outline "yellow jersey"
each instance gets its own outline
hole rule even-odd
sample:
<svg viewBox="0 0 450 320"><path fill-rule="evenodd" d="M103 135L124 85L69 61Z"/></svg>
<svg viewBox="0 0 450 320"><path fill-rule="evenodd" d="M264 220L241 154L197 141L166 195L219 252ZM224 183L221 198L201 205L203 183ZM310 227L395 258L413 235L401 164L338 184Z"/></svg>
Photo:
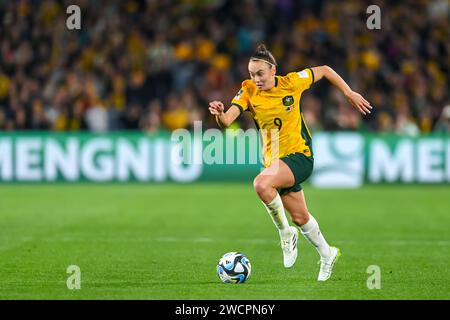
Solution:
<svg viewBox="0 0 450 320"><path fill-rule="evenodd" d="M251 112L257 128L261 133L263 153L263 166L268 167L274 159L283 157L293 153L301 153L307 156L312 156L312 137L306 125L301 109L300 102L302 93L310 87L314 81L314 75L312 69L308 68L298 72L291 72L284 76L275 76L275 86L269 90L259 90L251 80L246 80L242 82L242 87L232 100L232 104L238 107L242 112L247 111Z"/></svg>

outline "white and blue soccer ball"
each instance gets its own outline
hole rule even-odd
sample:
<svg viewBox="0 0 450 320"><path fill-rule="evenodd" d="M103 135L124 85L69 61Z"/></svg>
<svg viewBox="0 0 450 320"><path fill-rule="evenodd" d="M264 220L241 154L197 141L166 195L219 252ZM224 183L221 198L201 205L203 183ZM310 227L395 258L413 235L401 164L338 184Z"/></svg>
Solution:
<svg viewBox="0 0 450 320"><path fill-rule="evenodd" d="M244 283L250 277L251 273L251 265L249 260L243 253L237 252L230 252L223 255L218 262L217 267L217 273L222 282L227 283Z"/></svg>

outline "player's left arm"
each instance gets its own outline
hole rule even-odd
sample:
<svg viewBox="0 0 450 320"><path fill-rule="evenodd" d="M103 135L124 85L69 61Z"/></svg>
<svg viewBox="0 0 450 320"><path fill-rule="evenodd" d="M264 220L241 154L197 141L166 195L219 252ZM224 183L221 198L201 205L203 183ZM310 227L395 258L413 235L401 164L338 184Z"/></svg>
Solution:
<svg viewBox="0 0 450 320"><path fill-rule="evenodd" d="M357 108L359 111L365 115L367 113L371 113L372 106L370 104L363 96L356 92L352 90L346 82L330 67L325 65L325 66L312 67L311 69L314 75L314 82L318 81L324 77L328 80L342 92L346 97L353 107Z"/></svg>

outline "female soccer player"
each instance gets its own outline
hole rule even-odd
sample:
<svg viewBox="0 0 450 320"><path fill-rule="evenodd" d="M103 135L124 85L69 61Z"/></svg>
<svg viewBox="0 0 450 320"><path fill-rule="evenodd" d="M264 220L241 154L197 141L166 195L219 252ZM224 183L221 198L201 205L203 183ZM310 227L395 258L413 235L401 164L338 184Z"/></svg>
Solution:
<svg viewBox="0 0 450 320"><path fill-rule="evenodd" d="M262 136L264 169L253 181L254 189L266 208L279 232L283 254L284 266L288 268L293 266L297 257L297 247L298 231L296 227L290 226L285 214L285 207L290 214L293 223L299 227L303 235L317 250L320 256L320 268L318 280L325 281L330 278L333 266L340 254L340 250L329 245L321 233L316 219L309 213L301 185L312 173L314 160L312 150L311 135L305 123L300 104L301 94L314 83L325 77L344 94L352 106L356 108L364 115L372 109L371 104L359 94L353 91L333 69L327 66L307 68L299 72L291 72L284 76L276 75L276 60L262 43L250 59L248 66L251 80L242 81L242 87L232 101L230 108L225 113L223 103L219 101L210 102L209 109L221 128L226 128L244 111L250 111Z"/></svg>

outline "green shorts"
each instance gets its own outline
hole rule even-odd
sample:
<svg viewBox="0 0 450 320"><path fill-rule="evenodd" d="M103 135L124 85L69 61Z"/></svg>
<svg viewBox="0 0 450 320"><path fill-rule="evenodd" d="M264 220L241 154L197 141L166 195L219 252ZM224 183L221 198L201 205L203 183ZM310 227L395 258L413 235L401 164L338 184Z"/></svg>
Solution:
<svg viewBox="0 0 450 320"><path fill-rule="evenodd" d="M313 156L307 157L306 155L299 153L293 153L279 159L286 163L291 170L295 178L295 182L293 186L286 188L279 188L278 191L280 196L286 193L291 192L298 192L302 190L301 183L302 183L309 178L313 170L314 159Z"/></svg>

